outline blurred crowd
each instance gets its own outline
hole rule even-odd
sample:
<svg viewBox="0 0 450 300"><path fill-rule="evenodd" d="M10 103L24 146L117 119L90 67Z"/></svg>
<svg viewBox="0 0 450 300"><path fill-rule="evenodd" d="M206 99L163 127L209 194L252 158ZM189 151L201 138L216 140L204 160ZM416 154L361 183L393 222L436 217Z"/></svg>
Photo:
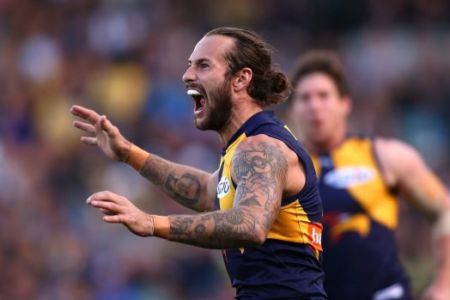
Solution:
<svg viewBox="0 0 450 300"><path fill-rule="evenodd" d="M181 77L193 46L205 32L217 26L230 25L254 29L274 46L275 62L288 74L299 54L314 48L337 49L345 64L351 87L354 108L351 124L351 131L401 138L417 148L431 167L450 185L450 176L450 2L443 0L326 0L308 1L282 0L167 1L121 0L0 0L0 267L0 299L230 299L233 293L222 265L220 252L180 245L155 238L137 238L122 227L103 224L99 213L87 207L84 200L95 191L110 190L128 197L141 208L155 214L182 213L188 212L166 197L126 165L109 161L97 149L79 144L79 133L73 128L69 109L72 104L85 105L107 115L129 139L146 149L169 159L211 171L217 167L221 145L214 133L197 131L193 126L191 100L186 96ZM416 212L402 209L403 226L399 229L399 243L418 292L429 281L432 267L429 228ZM283 118L286 107L276 110Z"/></svg>

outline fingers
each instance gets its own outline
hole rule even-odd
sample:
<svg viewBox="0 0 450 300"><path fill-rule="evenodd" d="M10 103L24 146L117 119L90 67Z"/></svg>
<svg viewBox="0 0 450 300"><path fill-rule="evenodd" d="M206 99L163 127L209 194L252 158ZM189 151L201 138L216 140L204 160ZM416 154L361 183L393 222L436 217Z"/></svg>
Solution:
<svg viewBox="0 0 450 300"><path fill-rule="evenodd" d="M78 121L74 121L73 124L75 127L80 129L90 134L95 134L95 130L94 126L85 122ZM96 137L88 137L84 136L79 139L82 141L82 142L88 145L97 145L98 140L97 139Z"/></svg>
<svg viewBox="0 0 450 300"><path fill-rule="evenodd" d="M90 134L95 134L95 128L94 126L90 124L85 122L79 121L77 121L77 120L73 122L74 127L75 127L86 132Z"/></svg>
<svg viewBox="0 0 450 300"><path fill-rule="evenodd" d="M99 135L103 133L103 130L101 126L101 123L102 119L106 116L103 116L99 117L99 118L95 124L95 131L97 135Z"/></svg>
<svg viewBox="0 0 450 300"><path fill-rule="evenodd" d="M100 117L100 115L96 112L94 110L88 109L84 107L76 105L75 105L71 107L70 111L73 115L81 118L91 123L91 124L95 124L98 120Z"/></svg>
<svg viewBox="0 0 450 300"><path fill-rule="evenodd" d="M115 215L116 213L112 211L106 209L100 208L99 209L103 214L108 215Z"/></svg>
<svg viewBox="0 0 450 300"><path fill-rule="evenodd" d="M126 201L129 201L124 197L109 191L102 191L100 192L94 193L94 194L87 198L86 203L90 205L92 201L107 201L112 202L118 204L122 204Z"/></svg>
<svg viewBox="0 0 450 300"><path fill-rule="evenodd" d="M86 203L94 207L99 209L103 214L104 212L103 220L108 223L127 223L127 211L129 210L129 206L126 205L129 200L122 196L116 194L109 191L102 191L94 194L87 198Z"/></svg>
<svg viewBox="0 0 450 300"><path fill-rule="evenodd" d="M99 209L101 212L107 216L112 216L117 217L124 213L124 207L119 205L116 201L120 201L121 196L108 191L102 191L92 195L86 200L87 204ZM124 220L115 218L109 223L119 223ZM107 219L104 221L108 222Z"/></svg>
<svg viewBox="0 0 450 300"><path fill-rule="evenodd" d="M110 223L125 223L125 217L122 215L115 215L111 216L104 216L103 219L105 222Z"/></svg>
<svg viewBox="0 0 450 300"><path fill-rule="evenodd" d="M94 134L98 136L104 132L111 138L115 137L119 134L119 130L109 121L105 115L100 116L98 113L93 110L88 109L78 105L74 105L70 110L73 115L79 117L88 122L89 123L79 121L77 120L73 122L74 127L82 130L90 134ZM97 145L97 141L90 138L82 138L81 140L87 144L92 145Z"/></svg>
<svg viewBox="0 0 450 300"><path fill-rule="evenodd" d="M108 135L109 137L113 138L118 134L118 130L117 127L113 126L111 122L105 117L107 116L102 116L100 119L100 125L101 129L105 131Z"/></svg>
<svg viewBox="0 0 450 300"><path fill-rule="evenodd" d="M88 137L84 136L79 139L84 143L88 145L94 145L94 146L98 144L98 141L96 137Z"/></svg>
<svg viewBox="0 0 450 300"><path fill-rule="evenodd" d="M122 212L122 208L118 205L116 203L104 201L91 201L90 204L91 205L94 207L108 211L108 213L113 214L118 214Z"/></svg>
<svg viewBox="0 0 450 300"><path fill-rule="evenodd" d="M104 130L110 138L112 138L116 137L119 131L118 131L117 127L113 126L111 122L107 119L105 115L102 115L97 121L95 124L95 133L98 135L103 133Z"/></svg>

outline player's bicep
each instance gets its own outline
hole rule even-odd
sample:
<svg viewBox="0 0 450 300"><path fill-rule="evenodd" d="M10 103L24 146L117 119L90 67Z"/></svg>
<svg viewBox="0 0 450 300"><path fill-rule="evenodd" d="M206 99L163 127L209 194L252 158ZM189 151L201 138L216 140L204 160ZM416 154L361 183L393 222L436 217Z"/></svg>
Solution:
<svg viewBox="0 0 450 300"><path fill-rule="evenodd" d="M240 144L233 157L232 164L232 177L237 186L234 202L234 206L245 210L255 216L265 232L269 230L275 217L278 213L281 203L281 198L285 184L288 165L286 158L280 143L274 142L271 138L264 136L256 136L248 139Z"/></svg>
<svg viewBox="0 0 450 300"><path fill-rule="evenodd" d="M400 192L405 195L406 199L413 203L413 205L430 214L435 216L439 214L441 210L449 206L448 192L442 183L432 171L427 166L423 165L421 166L417 165L414 170L409 176L405 175L403 180L399 183Z"/></svg>
<svg viewBox="0 0 450 300"><path fill-rule="evenodd" d="M402 196L414 205L431 216L437 216L443 209L448 207L448 191L439 179L429 168L425 163L417 151L405 144L399 143L395 149L399 158L390 162L395 165L393 170L396 170L397 181L397 185Z"/></svg>

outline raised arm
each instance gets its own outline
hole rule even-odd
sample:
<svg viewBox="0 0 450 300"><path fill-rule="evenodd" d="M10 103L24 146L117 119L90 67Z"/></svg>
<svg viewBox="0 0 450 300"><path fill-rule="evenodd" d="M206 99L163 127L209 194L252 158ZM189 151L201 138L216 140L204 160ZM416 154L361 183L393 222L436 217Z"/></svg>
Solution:
<svg viewBox="0 0 450 300"><path fill-rule="evenodd" d="M82 119L74 121L74 126L88 135L81 137L81 141L89 145L96 145L103 151L106 156L114 160L123 161L129 164L138 171L145 177L163 190L168 195L184 206L194 210L203 212L212 210L214 206L215 192L217 181L217 172L212 174L187 166L174 163L166 160L156 155L147 152L134 145L121 135L119 129L112 124L105 116L101 116L95 111L79 106L74 106L70 109L72 114Z"/></svg>
<svg viewBox="0 0 450 300"><path fill-rule="evenodd" d="M290 150L279 142L265 136L255 136L247 139L239 145L234 155L232 163L232 176L237 185L234 207L226 211L217 211L195 215L174 215L166 217L150 215L144 213L136 208L125 198L105 192L95 194L89 198L88 202L95 207L108 211L111 215L104 216L105 222L118 223L123 223L133 232L139 235L146 236L154 235L178 242L209 248L235 248L263 244L275 218L279 211L283 190L286 183L286 175L288 167L285 152Z"/></svg>
<svg viewBox="0 0 450 300"><path fill-rule="evenodd" d="M442 183L437 177L426 165L416 150L404 143L393 140L383 140L381 139L376 141L376 148L380 158L388 182L394 186L398 187L401 194L410 202L426 214L433 222L434 249L438 257L438 267L435 280L423 299L450 299L450 199L448 191Z"/></svg>

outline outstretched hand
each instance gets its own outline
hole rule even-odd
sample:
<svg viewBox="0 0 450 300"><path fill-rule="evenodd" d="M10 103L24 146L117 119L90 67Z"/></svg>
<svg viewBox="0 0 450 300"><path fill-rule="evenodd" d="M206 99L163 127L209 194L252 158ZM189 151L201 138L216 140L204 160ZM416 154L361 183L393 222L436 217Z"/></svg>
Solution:
<svg viewBox="0 0 450 300"><path fill-rule="evenodd" d="M126 198L109 191L102 191L92 195L86 200L87 204L99 209L104 215L103 220L108 223L121 223L127 227L130 231L139 236L152 236L154 233L154 221L153 216L145 213L139 209Z"/></svg>
<svg viewBox="0 0 450 300"><path fill-rule="evenodd" d="M108 157L115 160L126 161L131 144L131 143L122 136L118 128L111 123L104 115L102 116L93 110L81 106L75 105L70 110L73 115L82 119L83 121L76 120L72 123L75 127L83 131L86 135L81 137L82 142L89 145L97 145L105 154Z"/></svg>

